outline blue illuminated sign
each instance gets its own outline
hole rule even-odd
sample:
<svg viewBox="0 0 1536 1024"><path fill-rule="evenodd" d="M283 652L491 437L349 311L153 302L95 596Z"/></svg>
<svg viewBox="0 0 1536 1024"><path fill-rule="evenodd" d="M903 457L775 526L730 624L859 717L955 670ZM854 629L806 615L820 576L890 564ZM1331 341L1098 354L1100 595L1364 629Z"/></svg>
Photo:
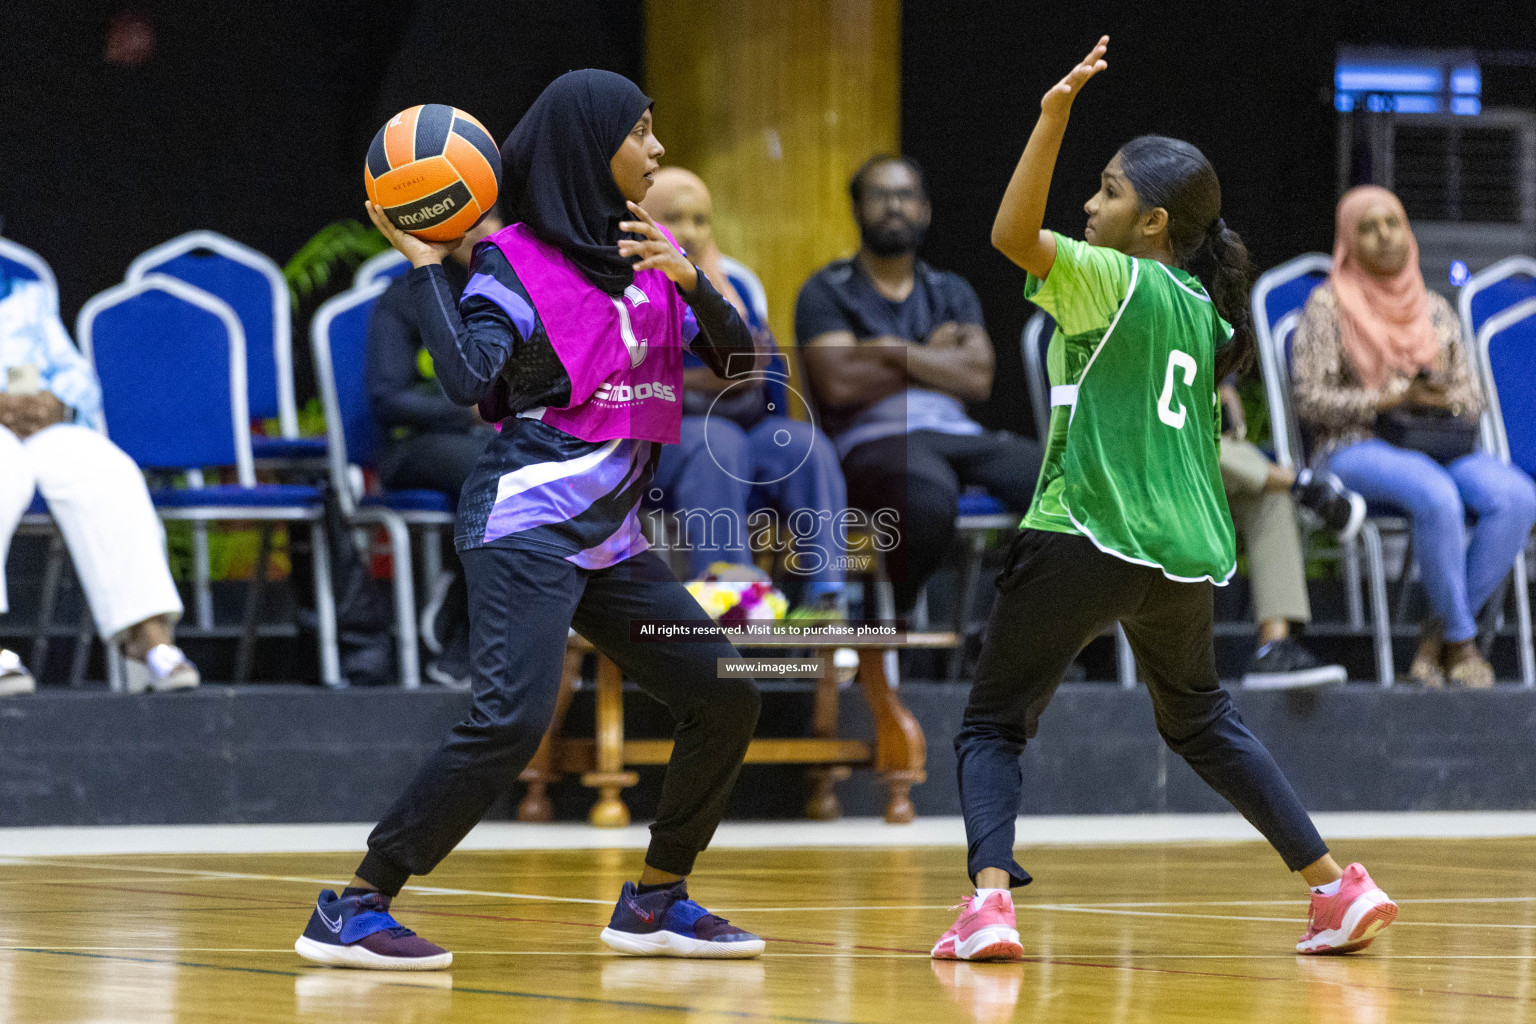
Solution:
<svg viewBox="0 0 1536 1024"><path fill-rule="evenodd" d="M1341 112L1349 112L1361 105L1372 112L1427 113L1478 114L1481 110L1481 73L1479 65L1465 52L1341 48L1336 64L1334 107Z"/></svg>

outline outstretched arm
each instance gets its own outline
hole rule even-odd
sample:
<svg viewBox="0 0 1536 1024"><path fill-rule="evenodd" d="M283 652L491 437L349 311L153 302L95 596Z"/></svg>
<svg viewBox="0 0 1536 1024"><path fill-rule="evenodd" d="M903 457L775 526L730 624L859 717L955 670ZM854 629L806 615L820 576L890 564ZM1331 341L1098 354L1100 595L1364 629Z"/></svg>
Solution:
<svg viewBox="0 0 1536 1024"><path fill-rule="evenodd" d="M1051 180L1073 101L1084 84L1108 65L1104 58L1110 37L1103 36L1083 61L1047 92L1041 100L1041 114L1006 189L993 226L991 239L994 246L1016 264L1043 280L1054 264L1056 253L1055 237L1041 229Z"/></svg>

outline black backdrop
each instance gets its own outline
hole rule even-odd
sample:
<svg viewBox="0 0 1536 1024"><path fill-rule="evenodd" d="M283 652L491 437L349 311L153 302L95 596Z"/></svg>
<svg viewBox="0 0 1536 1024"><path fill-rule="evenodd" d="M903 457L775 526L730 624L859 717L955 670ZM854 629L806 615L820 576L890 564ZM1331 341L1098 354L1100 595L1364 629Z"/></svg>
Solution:
<svg viewBox="0 0 1536 1024"><path fill-rule="evenodd" d="M1428 3L1345 0L1059 3L1006 0L906 0L903 11L902 132L904 150L925 166L933 195L934 221L924 255L931 263L966 275L980 295L999 356L993 397L978 413L985 423L1033 434L1033 423L1024 394L1018 339L1029 312L1021 298L1024 275L991 248L988 239L995 208L1039 111L1039 96L1085 54L1101 33L1112 35L1108 71L1093 81L1076 105L1052 189L1046 226L1081 237L1084 202L1096 190L1099 172L1121 144L1140 133L1182 137L1203 148L1223 182L1225 220L1245 238L1260 269L1302 252L1330 249L1336 185L1336 124L1331 97L1333 66L1338 44L1536 49L1536 5L1532 1ZM1525 94L1530 74L1509 74L1484 66L1484 102L1536 107L1536 95Z"/></svg>
<svg viewBox="0 0 1536 1024"><path fill-rule="evenodd" d="M363 217L362 163L368 140L390 114L415 102L444 102L474 112L499 142L547 80L572 67L601 66L638 78L643 50L640 0L419 0L15 0L0 4L0 210L6 235L41 252L58 274L66 325L87 297L119 281L134 255L185 230L208 227L247 243L283 263L323 224L345 217ZM158 48L152 59L135 69L111 65L102 58L107 26L115 12L143 11L157 28Z"/></svg>
<svg viewBox="0 0 1536 1024"><path fill-rule="evenodd" d="M361 215L361 155L377 126L397 108L427 99L472 110L499 139L546 81L570 67L601 66L641 77L642 0L322 0L75 0L15 0L0 4L0 208L6 234L40 251L59 273L66 324L88 296L118 281L133 255L182 231L205 226L240 239L283 262L325 222ZM1335 122L1328 99L1335 48L1340 42L1536 50L1536 17L1530 0L1478 0L1466 3L1319 2L1032 3L1004 0L904 0L901 127L905 149L927 167L936 219L925 254L934 264L964 273L981 295L1001 357L994 397L980 412L987 423L1031 432L1016 341L1027 312L1018 292L1023 277L986 243L993 210L1038 110L1038 97L1105 30L1113 36L1111 66L1078 105L1059 168L1047 223L1072 233L1082 230L1081 205L1118 144L1149 130L1188 138L1208 152L1224 181L1227 220L1246 237L1261 267L1329 243L1335 172ZM158 51L143 67L123 69L102 60L107 21L125 8L145 12L158 28ZM1536 96L1500 96L1500 74L1485 69L1486 101L1536 105Z"/></svg>

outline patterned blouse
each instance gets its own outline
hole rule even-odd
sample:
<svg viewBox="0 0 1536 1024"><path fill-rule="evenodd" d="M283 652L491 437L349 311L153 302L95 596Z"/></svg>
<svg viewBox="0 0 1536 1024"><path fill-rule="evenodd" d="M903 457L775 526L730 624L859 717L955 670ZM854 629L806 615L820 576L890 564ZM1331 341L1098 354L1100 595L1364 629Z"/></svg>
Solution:
<svg viewBox="0 0 1536 1024"><path fill-rule="evenodd" d="M1336 450L1375 437L1375 421L1380 397L1404 392L1413 378L1398 373L1382 389L1368 389L1358 381L1343 349L1336 294L1329 282L1314 289L1305 307L1294 338L1292 365L1292 386L1295 411L1310 435L1313 466L1320 466ZM1431 318L1442 348L1429 376L1444 385L1451 405L1463 418L1475 419L1483 408L1483 398L1463 343L1460 320L1445 297L1431 291L1428 296Z"/></svg>

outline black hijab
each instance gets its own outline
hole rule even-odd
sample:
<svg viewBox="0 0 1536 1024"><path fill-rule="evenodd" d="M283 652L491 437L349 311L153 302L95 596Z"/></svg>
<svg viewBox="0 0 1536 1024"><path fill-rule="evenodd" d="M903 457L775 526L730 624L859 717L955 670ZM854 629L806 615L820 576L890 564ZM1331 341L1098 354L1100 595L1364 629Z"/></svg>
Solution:
<svg viewBox="0 0 1536 1024"><path fill-rule="evenodd" d="M545 88L505 141L501 150L504 167L504 195L513 219L527 224L539 238L561 249L598 288L617 296L635 280L631 260L618 253L619 222L630 218L624 197L613 179L609 161L652 102L635 84L619 74L595 69L567 72Z"/></svg>

